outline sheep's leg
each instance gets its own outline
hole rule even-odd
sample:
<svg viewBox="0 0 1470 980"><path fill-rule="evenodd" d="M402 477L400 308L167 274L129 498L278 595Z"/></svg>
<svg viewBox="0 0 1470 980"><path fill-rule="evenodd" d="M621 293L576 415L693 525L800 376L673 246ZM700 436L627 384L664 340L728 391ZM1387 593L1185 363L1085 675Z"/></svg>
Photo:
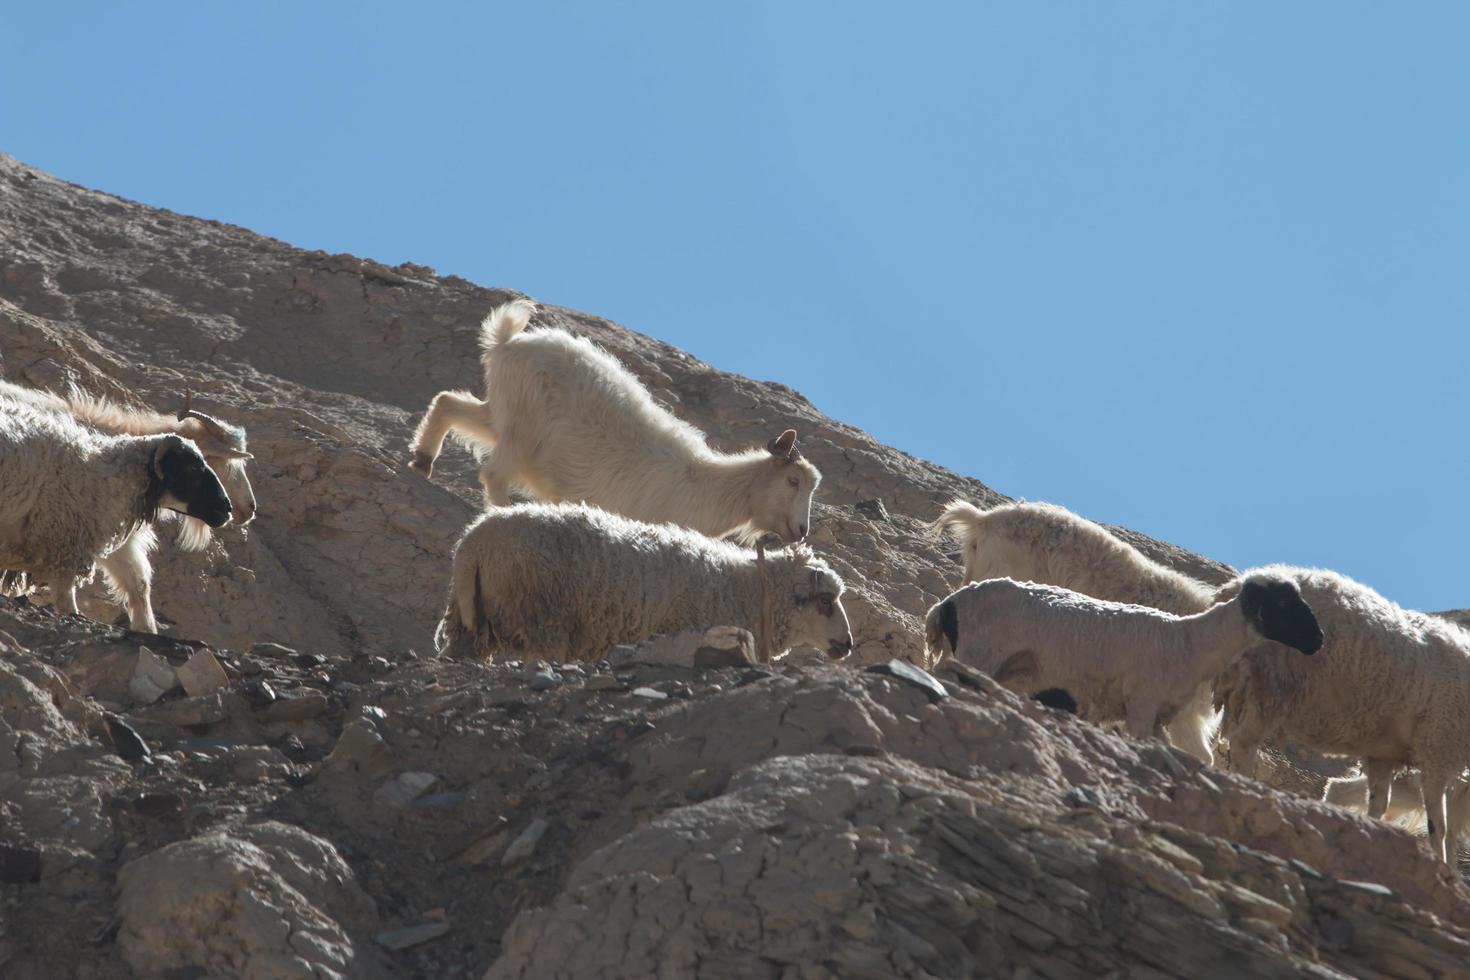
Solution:
<svg viewBox="0 0 1470 980"><path fill-rule="evenodd" d="M121 596L130 618L130 626L133 630L157 634L158 628L151 604L151 567L147 555L138 549L131 538L111 554L99 560L99 564L115 593Z"/></svg>
<svg viewBox="0 0 1470 980"><path fill-rule="evenodd" d="M1456 777L1451 783L1448 792L1447 812L1448 820L1446 851L1451 862L1457 860L1460 850L1460 837L1470 819L1470 783L1462 777Z"/></svg>
<svg viewBox="0 0 1470 980"><path fill-rule="evenodd" d="M442 449L443 442L450 430L460 430L483 442L495 442L496 436L489 422L487 405L466 392L442 391L434 397L411 442L413 458L408 465L427 476L431 475L434 462Z"/></svg>
<svg viewBox="0 0 1470 980"><path fill-rule="evenodd" d="M1363 759L1362 771L1368 782L1368 816L1377 819L1382 819L1387 811L1391 794L1392 782L1397 766L1379 759Z"/></svg>
<svg viewBox="0 0 1470 980"><path fill-rule="evenodd" d="M483 488L487 506L509 506L512 502L510 488L515 478L519 465L518 456L507 443L501 442L487 456L479 471L479 477Z"/></svg>
<svg viewBox="0 0 1470 980"><path fill-rule="evenodd" d="M1446 791L1451 774L1441 769L1424 768L1421 772L1421 781L1431 853L1443 862L1450 863L1450 856L1447 848L1448 822Z"/></svg>
<svg viewBox="0 0 1470 980"><path fill-rule="evenodd" d="M1154 735L1159 732L1158 719L1159 707L1157 703L1149 700L1143 700L1129 705L1127 715L1127 724L1130 735L1135 738L1142 739Z"/></svg>
<svg viewBox="0 0 1470 980"><path fill-rule="evenodd" d="M1234 771L1250 778L1256 778L1260 739L1239 733L1231 734L1228 756L1230 768Z"/></svg>

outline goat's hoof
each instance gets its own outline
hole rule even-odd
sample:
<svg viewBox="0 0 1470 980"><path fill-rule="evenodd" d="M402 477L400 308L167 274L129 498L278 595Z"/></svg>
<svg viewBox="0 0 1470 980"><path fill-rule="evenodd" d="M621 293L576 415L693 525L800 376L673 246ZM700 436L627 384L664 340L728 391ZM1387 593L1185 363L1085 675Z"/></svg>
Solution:
<svg viewBox="0 0 1470 980"><path fill-rule="evenodd" d="M434 459L426 454L415 454L408 464L410 468L428 477L432 475Z"/></svg>

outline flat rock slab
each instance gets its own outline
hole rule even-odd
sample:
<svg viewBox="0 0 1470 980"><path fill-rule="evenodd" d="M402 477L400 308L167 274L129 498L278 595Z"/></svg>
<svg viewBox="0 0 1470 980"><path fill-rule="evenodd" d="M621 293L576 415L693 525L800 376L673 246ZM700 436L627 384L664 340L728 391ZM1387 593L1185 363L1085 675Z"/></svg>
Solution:
<svg viewBox="0 0 1470 980"><path fill-rule="evenodd" d="M876 664L866 668L867 672L888 675L912 685L924 691L933 704L949 696L948 692L940 681L927 672L905 661L893 659L881 664Z"/></svg>
<svg viewBox="0 0 1470 980"><path fill-rule="evenodd" d="M396 951L412 947L441 937L450 931L450 923L442 922L428 922L380 933L375 938L376 943L388 949Z"/></svg>
<svg viewBox="0 0 1470 980"><path fill-rule="evenodd" d="M381 809L396 810L404 808L417 799L439 782L439 776L426 772L404 772L383 784L373 795L373 804Z"/></svg>
<svg viewBox="0 0 1470 980"><path fill-rule="evenodd" d="M275 699L260 710L259 716L266 721L298 721L311 719L324 713L327 707L327 700L324 695L314 692L305 692L285 691L278 692Z"/></svg>
<svg viewBox="0 0 1470 980"><path fill-rule="evenodd" d="M209 650L199 650L192 655L185 664L174 670L187 695L194 697L202 697L227 686L229 682L228 676L214 655Z"/></svg>
<svg viewBox="0 0 1470 980"><path fill-rule="evenodd" d="M133 699L142 703L149 704L159 699L163 694L177 686L179 682L174 670L167 660L144 647L139 647L131 679L128 686L128 692Z"/></svg>
<svg viewBox="0 0 1470 980"><path fill-rule="evenodd" d="M549 827L549 822L542 818L537 818L512 842L502 857L501 867L509 867L529 857L534 851L541 838Z"/></svg>
<svg viewBox="0 0 1470 980"><path fill-rule="evenodd" d="M127 762L140 762L151 758L151 753L147 745L137 731L119 717L110 714L105 716L105 724L117 754Z"/></svg>

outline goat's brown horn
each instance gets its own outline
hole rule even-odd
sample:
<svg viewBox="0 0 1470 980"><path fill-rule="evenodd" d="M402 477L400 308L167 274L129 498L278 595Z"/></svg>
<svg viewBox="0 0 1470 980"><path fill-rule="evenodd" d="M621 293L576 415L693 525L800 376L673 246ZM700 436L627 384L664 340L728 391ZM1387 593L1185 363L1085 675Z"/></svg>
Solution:
<svg viewBox="0 0 1470 980"><path fill-rule="evenodd" d="M204 413L192 409L192 403L193 393L191 389L186 389L182 406L177 414L177 420L182 421L192 417L202 422L213 437L226 442L230 441L229 433L219 421Z"/></svg>

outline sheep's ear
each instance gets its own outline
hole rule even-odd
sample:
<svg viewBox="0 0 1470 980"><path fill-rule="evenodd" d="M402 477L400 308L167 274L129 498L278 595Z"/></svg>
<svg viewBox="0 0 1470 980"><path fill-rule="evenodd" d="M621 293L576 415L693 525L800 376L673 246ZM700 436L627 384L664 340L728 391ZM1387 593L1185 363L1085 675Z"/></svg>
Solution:
<svg viewBox="0 0 1470 980"><path fill-rule="evenodd" d="M158 479L164 479L166 475L165 457L173 450L183 445L183 440L174 434L161 439L152 456L152 468L155 475Z"/></svg>
<svg viewBox="0 0 1470 980"><path fill-rule="evenodd" d="M1239 594L1239 600L1242 614L1260 633L1264 628L1264 610L1265 588L1261 583L1253 581L1244 581L1241 586Z"/></svg>
<svg viewBox="0 0 1470 980"><path fill-rule="evenodd" d="M792 458L797 436L796 429L787 429L774 439L769 442L767 446L768 451L774 456L788 460Z"/></svg>

